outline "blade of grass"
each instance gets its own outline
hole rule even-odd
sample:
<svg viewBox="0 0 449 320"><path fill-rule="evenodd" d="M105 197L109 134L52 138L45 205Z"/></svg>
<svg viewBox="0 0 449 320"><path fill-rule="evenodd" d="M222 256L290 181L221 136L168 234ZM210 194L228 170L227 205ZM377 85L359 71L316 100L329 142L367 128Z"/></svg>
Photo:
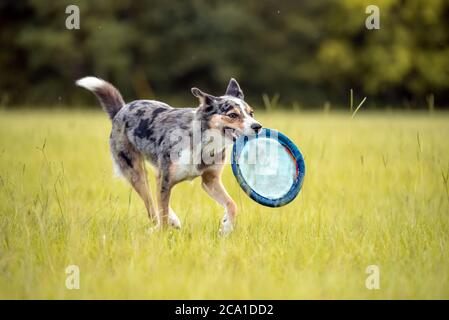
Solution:
<svg viewBox="0 0 449 320"><path fill-rule="evenodd" d="M367 98L368 97L364 97L364 98L357 107L351 117L352 120L356 114L366 100Z"/></svg>

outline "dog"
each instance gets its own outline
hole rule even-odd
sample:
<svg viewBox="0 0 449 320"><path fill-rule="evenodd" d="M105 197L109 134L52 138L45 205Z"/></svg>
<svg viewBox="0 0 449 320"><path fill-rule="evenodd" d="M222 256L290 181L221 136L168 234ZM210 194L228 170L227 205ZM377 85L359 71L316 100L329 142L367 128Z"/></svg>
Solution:
<svg viewBox="0 0 449 320"><path fill-rule="evenodd" d="M216 96L206 93L197 88L192 88L191 93L200 100L197 108L174 108L165 103L153 100L138 100L125 104L120 92L110 83L95 77L85 77L76 81L77 85L87 89L95 94L104 110L112 121L112 128L109 142L114 166L120 175L126 178L144 202L150 220L155 223L154 229L160 229L169 226L180 228L181 222L169 204L172 188L178 183L201 176L203 189L224 208L225 212L219 230L220 234L226 235L234 231L237 209L236 205L224 187L221 179L226 157L226 150L239 136L257 134L263 127L254 117L254 110L245 102L243 92L234 77L230 80L224 95ZM158 211L155 209L148 184L145 161L149 162L156 170Z"/></svg>

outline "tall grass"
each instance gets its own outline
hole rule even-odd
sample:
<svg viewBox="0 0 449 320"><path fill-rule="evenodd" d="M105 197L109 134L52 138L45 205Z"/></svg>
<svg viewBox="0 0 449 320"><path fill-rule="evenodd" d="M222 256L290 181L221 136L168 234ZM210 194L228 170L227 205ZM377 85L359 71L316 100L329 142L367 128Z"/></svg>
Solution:
<svg viewBox="0 0 449 320"><path fill-rule="evenodd" d="M305 156L307 174L300 196L287 206L273 210L256 204L241 191L228 166L224 174L224 183L240 209L236 232L226 239L216 236L222 209L203 192L197 180L177 186L173 192L172 206L183 222L183 229L151 234L145 232L149 226L143 204L124 182L113 177L108 147L109 121L102 112L10 112L0 111L0 298L7 298L253 298L449 298L449 215L449 155L447 144L449 114L440 113L437 118L414 114L358 114L357 121L351 121L347 115L330 113L326 118L320 113L255 113L264 126L278 129L295 141ZM370 264L380 267L380 290L369 290L365 287L366 269ZM80 290L68 290L65 285L67 265L77 265L80 269ZM150 184L154 187L154 178L150 173Z"/></svg>

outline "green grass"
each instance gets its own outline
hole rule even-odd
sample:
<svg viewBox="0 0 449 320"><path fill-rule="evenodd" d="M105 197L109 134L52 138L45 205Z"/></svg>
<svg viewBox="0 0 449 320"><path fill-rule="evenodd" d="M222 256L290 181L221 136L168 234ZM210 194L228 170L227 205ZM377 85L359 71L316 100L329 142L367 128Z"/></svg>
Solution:
<svg viewBox="0 0 449 320"><path fill-rule="evenodd" d="M241 191L228 166L224 176L224 183L237 203L240 211L236 231L228 239L217 236L222 209L203 192L198 180L177 185L171 203L183 222L183 230L146 234L149 224L142 203L124 181L113 177L108 145L110 123L104 113L83 111L10 112L2 111L0 115L0 298L57 298L68 299L91 298L200 298L353 299L449 298L449 149L449 114L367 114L360 111L352 121L349 114L259 113L258 117L265 126L281 130L297 143L305 157L307 171L303 189L296 200L283 208L271 209L256 204ZM81 278L80 290L67 290L65 268L71 264L79 265ZM365 288L366 267L373 264L380 266L380 290L369 290Z"/></svg>

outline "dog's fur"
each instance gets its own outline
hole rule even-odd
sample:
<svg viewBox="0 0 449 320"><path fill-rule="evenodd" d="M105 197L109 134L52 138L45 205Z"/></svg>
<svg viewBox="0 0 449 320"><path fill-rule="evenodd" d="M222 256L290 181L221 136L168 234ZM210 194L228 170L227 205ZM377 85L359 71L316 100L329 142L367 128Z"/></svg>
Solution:
<svg viewBox="0 0 449 320"><path fill-rule="evenodd" d="M108 82L94 77L85 77L75 83L93 92L112 121L112 131L110 137L110 150L117 169L130 183L144 202L150 219L157 222L156 229L170 225L180 229L181 222L169 205L170 194L174 185L184 180L201 176L203 189L226 210L220 229L221 234L229 234L235 226L236 206L220 181L227 147L241 134L247 135L257 133L262 127L254 118L252 109L244 100L243 92L235 79L230 80L225 95L217 97L203 92L196 88L192 88L192 94L199 99L200 105L196 108L174 108L162 102L151 100L136 100L126 105L118 90ZM159 210L155 210L149 189L144 162L146 159L156 168ZM211 129L221 137L225 144L210 149L212 139L203 133ZM196 152L203 154L209 145L207 152L220 161L206 162L202 158L196 164L193 160ZM173 157L173 151L179 147L179 139L172 139L181 135L188 137L189 143L182 146L176 154L180 157ZM195 140L195 124L199 127L201 133L197 144ZM194 149L199 145L198 150Z"/></svg>

